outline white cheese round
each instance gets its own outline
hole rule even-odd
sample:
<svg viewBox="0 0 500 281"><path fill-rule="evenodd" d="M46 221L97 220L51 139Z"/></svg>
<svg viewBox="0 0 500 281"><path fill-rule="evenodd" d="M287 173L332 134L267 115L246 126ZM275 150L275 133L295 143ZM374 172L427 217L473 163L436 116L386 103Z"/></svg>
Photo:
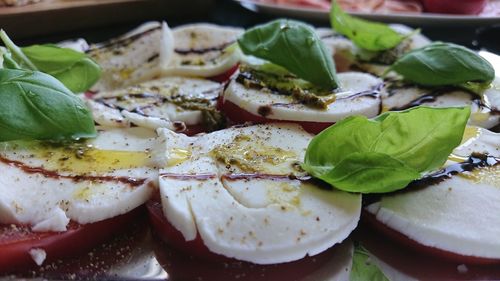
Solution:
<svg viewBox="0 0 500 281"><path fill-rule="evenodd" d="M186 240L193 240L199 235L207 247L214 253L259 264L281 263L300 259L307 255L314 255L322 252L345 239L356 226L360 215L361 196L321 187L312 182L299 179L306 175L297 168L298 162L302 160L307 146L312 137L297 126L284 124L280 125L263 125L228 129L197 137L188 137L165 130L161 130L166 147L165 159L167 167L160 171L160 191L164 214L170 223L181 232Z"/></svg>
<svg viewBox="0 0 500 281"><path fill-rule="evenodd" d="M329 122L333 123L353 115L364 115L368 117L374 117L379 114L380 106L380 97L376 94L378 87L382 84L381 80L369 74L352 72L338 74L340 85L342 92L337 94L333 103L329 104L326 110L312 108L298 102L290 96L285 95L275 94L267 90L259 90L248 88L234 80L232 80L224 93L224 101L228 101L233 103L241 108L254 115L274 120L295 121Z"/></svg>

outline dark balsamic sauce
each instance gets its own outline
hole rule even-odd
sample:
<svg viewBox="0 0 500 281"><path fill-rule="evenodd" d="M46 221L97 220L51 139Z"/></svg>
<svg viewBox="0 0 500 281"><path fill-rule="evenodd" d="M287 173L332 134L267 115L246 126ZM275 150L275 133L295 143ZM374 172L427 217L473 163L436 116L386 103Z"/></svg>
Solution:
<svg viewBox="0 0 500 281"><path fill-rule="evenodd" d="M41 167L32 167L25 164L19 161L13 160L8 159L0 156L0 162L1 162L7 165L15 167L29 174L38 174L42 175L47 178L58 179L69 179L75 182L89 181L96 182L119 182L128 185L132 187L137 187L143 185L146 181L146 179L128 177L110 176L101 176L79 175L62 175L54 171L50 171L45 169Z"/></svg>
<svg viewBox="0 0 500 281"><path fill-rule="evenodd" d="M500 158L488 155L473 153L468 159L467 161L451 165L438 171L425 176L423 178L412 181L406 188L391 193L381 194L372 194L363 196L363 207L379 201L384 196L396 195L398 194L411 192L421 190L430 186L441 183L455 175L466 172L470 172L476 169L487 167L492 167L498 165L500 162Z"/></svg>
<svg viewBox="0 0 500 281"><path fill-rule="evenodd" d="M195 54L204 54L210 52L214 52L219 51L217 52L222 52L225 48L234 43L234 41L231 41L214 47L190 49L174 49L175 53L182 55Z"/></svg>
<svg viewBox="0 0 500 281"><path fill-rule="evenodd" d="M399 111L404 110L429 103L437 101L437 98L451 93L455 91L459 91L468 94L470 97L471 102L476 104L480 108L485 108L489 110L491 114L500 114L500 110L490 107L484 103L480 96L473 92L459 87L448 86L435 89L424 89L430 91L422 96L420 96L406 104L398 107L394 107L389 109L391 111ZM396 94L395 90L408 88L415 87L420 88L417 86L408 84L394 88L389 87L387 88L390 96Z"/></svg>
<svg viewBox="0 0 500 281"><path fill-rule="evenodd" d="M87 53L91 53L110 47L121 48L126 47L131 44L135 41L142 37L162 28L161 26L157 26L159 27L152 28L145 31L125 38L115 39L110 40L103 43L97 46L85 51Z"/></svg>
<svg viewBox="0 0 500 281"><path fill-rule="evenodd" d="M262 179L276 180L283 181L288 181L292 180L307 181L311 180L311 176L302 176L300 177L292 174L288 175L263 174L259 173L242 173L238 174L226 174L222 176L222 179L233 181L241 180Z"/></svg>
<svg viewBox="0 0 500 281"><path fill-rule="evenodd" d="M429 186L437 184L458 174L471 171L482 168L495 166L499 164L500 158L488 155L480 154L476 154L471 155L467 161L460 163L453 164L441 170L414 181L409 184L407 188L403 189L401 192L423 189Z"/></svg>
<svg viewBox="0 0 500 281"><path fill-rule="evenodd" d="M180 180L197 180L201 181L206 180L218 178L216 174L202 174L204 173L196 174L190 174L170 173L160 173L160 177L164 178L168 178Z"/></svg>

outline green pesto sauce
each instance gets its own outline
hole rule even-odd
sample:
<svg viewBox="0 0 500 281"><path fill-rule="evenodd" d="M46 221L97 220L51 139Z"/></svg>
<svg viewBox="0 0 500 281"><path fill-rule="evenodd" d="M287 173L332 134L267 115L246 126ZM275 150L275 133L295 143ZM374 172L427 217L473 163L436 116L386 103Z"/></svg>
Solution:
<svg viewBox="0 0 500 281"><path fill-rule="evenodd" d="M261 66L253 66L242 64L240 67L240 73L237 79L238 82L246 87L261 90L266 90L273 94L285 95L291 97L296 101L310 107L324 110L328 108L328 105L335 101L335 92L325 90L297 77L290 73L283 71L276 70L271 67Z"/></svg>

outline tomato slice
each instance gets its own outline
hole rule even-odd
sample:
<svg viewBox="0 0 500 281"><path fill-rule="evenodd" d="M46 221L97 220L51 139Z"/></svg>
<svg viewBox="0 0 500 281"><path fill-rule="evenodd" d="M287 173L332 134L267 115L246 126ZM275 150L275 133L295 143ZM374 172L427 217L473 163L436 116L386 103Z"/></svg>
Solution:
<svg viewBox="0 0 500 281"><path fill-rule="evenodd" d="M208 79L216 82L223 83L227 82L238 69L239 68L239 64L236 64L225 72L221 74L208 78Z"/></svg>
<svg viewBox="0 0 500 281"><path fill-rule="evenodd" d="M195 256L204 259L209 260L222 261L220 262L232 260L228 258L211 252L204 244L202 240L199 236L195 239L191 241L186 241L183 235L174 226L169 223L163 214L163 210L158 197L146 203L146 206L149 214L150 222L161 240L187 255Z"/></svg>
<svg viewBox="0 0 500 281"><path fill-rule="evenodd" d="M210 252L199 236L194 241L186 241L180 232L171 225L165 217L158 196L146 203L151 223L155 231L156 235L163 243L158 242L154 244L155 255L162 267L166 269L171 280L239 280L243 281L276 280L298 281L303 280L308 276L317 271L325 271L325 276L335 275L347 270L342 264L347 256L350 261L351 255L351 242L345 242L313 257L306 257L297 261L279 264L259 265L229 258ZM310 280L326 280L324 276L320 278ZM339 280L333 277L329 280Z"/></svg>
<svg viewBox="0 0 500 281"><path fill-rule="evenodd" d="M7 225L0 225L0 273L12 273L16 271L37 266L29 253L30 249L43 249L47 255L45 263L62 258L71 257L87 252L95 246L108 240L117 233L127 228L134 221L144 214L144 208L139 207L130 212L105 220L93 223L82 225L71 221L68 226L68 230L64 232L32 232L29 227L25 226Z"/></svg>
<svg viewBox="0 0 500 281"><path fill-rule="evenodd" d="M222 100L222 102L219 100L221 103L220 107L222 111L230 121L236 124L242 124L247 122L254 123L274 123L278 122L299 124L306 131L313 134L317 134L335 123L331 122L318 122L304 121L282 120L266 118L264 117L255 115L245 110L232 102L226 100Z"/></svg>
<svg viewBox="0 0 500 281"><path fill-rule="evenodd" d="M418 252L452 262L456 262L466 264L472 264L483 265L496 264L500 263L499 259L484 258L472 256L466 256L433 247L423 245L390 227L389 227L376 219L375 215L363 210L362 219L362 223L367 226L388 237L400 245L407 247Z"/></svg>

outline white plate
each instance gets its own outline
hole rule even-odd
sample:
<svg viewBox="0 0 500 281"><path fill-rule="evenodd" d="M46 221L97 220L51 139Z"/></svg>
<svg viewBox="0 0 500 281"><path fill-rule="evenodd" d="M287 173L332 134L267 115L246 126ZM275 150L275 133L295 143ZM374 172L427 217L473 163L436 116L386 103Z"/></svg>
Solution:
<svg viewBox="0 0 500 281"><path fill-rule="evenodd" d="M419 26L433 26L448 25L475 26L495 24L500 24L500 16L486 16L464 15L434 14L430 13L414 14L395 13L389 14L352 13L349 14L372 20L384 22L394 22ZM324 21L329 21L329 12L320 9L296 7L285 5L263 3L258 1L250 0L235 0L248 9L258 12L280 16L287 16L300 18L304 19ZM500 0L490 0L500 4Z"/></svg>

